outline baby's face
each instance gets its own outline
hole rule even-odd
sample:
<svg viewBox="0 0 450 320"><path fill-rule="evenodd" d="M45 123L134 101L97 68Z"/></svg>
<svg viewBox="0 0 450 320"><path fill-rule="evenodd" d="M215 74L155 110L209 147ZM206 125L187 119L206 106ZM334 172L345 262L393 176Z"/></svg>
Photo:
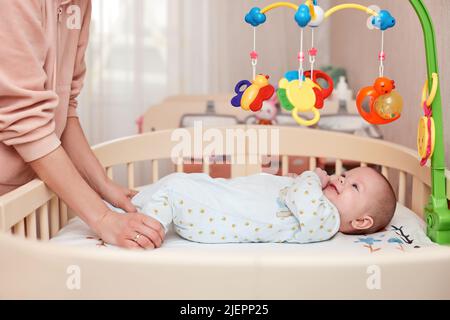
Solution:
<svg viewBox="0 0 450 320"><path fill-rule="evenodd" d="M362 167L351 170L340 176L331 176L328 184L324 189L325 196L335 205L339 212L341 220L340 231L346 233L350 232L355 229L369 229L374 223L372 217L367 215L373 200L380 187L378 174L369 168Z"/></svg>

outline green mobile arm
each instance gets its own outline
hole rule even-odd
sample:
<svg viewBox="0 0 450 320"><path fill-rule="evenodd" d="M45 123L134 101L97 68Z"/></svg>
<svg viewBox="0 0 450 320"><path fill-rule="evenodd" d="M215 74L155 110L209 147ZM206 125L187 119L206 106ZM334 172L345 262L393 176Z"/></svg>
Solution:
<svg viewBox="0 0 450 320"><path fill-rule="evenodd" d="M446 181L445 172L446 168L445 159L445 153L443 133L442 104L440 90L440 85L438 82L438 87L436 95L432 105L433 117L435 124L435 150L431 159L431 173L432 185L430 198L425 210L427 225L427 234L433 241L442 244L450 244L450 211L448 207L446 192ZM427 66L427 74L429 83L432 83L431 74L435 73L439 75L438 69L437 52L434 29L430 16L422 0L409 0L417 14L421 23L424 35Z"/></svg>

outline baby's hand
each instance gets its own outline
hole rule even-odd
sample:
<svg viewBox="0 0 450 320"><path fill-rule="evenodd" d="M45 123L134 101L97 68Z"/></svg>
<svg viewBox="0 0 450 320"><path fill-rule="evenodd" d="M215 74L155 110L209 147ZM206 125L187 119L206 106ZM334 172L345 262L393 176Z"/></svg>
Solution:
<svg viewBox="0 0 450 320"><path fill-rule="evenodd" d="M328 174L324 170L320 168L316 168L314 171L319 177L321 182L322 188L324 188L328 185L330 178Z"/></svg>

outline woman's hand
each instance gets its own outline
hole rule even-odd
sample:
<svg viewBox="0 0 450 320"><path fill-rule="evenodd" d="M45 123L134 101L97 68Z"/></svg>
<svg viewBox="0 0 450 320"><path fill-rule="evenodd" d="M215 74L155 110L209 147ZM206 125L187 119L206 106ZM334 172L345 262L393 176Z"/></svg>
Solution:
<svg viewBox="0 0 450 320"><path fill-rule="evenodd" d="M162 226L158 221L143 214L134 212L123 214L119 214L112 211L107 211L99 221L93 226L96 233L107 243L131 249L152 249L160 247L164 239L165 234Z"/></svg>
<svg viewBox="0 0 450 320"><path fill-rule="evenodd" d="M107 178L103 184L97 188L98 192L103 199L115 207L120 208L127 212L137 212L136 207L132 204L131 200L138 192L138 191L123 187L117 184L113 181Z"/></svg>

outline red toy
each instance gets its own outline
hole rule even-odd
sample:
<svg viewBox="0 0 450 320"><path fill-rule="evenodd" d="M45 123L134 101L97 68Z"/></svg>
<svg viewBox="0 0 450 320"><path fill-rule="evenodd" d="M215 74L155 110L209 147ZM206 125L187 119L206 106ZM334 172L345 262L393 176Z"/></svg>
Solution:
<svg viewBox="0 0 450 320"><path fill-rule="evenodd" d="M313 82L320 86L320 89L316 87L313 88L316 98L315 108L320 109L322 109L324 105L324 100L326 99L332 94L333 90L333 80L329 75L322 71L318 70L314 70L313 75L313 79L312 77ZM326 82L328 87L326 88L321 88L321 87L318 82L318 79L322 79ZM311 71L309 70L304 73L305 78L306 77L311 78Z"/></svg>

